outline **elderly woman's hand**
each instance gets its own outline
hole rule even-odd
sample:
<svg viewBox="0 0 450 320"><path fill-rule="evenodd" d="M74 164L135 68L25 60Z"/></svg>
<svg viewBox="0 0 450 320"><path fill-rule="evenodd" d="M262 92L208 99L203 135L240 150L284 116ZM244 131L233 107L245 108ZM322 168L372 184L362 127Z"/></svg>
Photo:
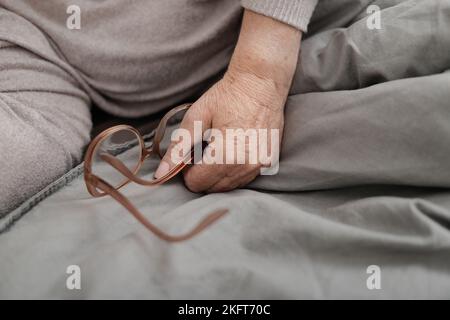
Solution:
<svg viewBox="0 0 450 320"><path fill-rule="evenodd" d="M201 121L203 131L210 129L216 129L221 131L224 138L223 149L224 158L228 159L226 164L212 164L207 159L186 169L184 175L186 186L193 192L223 192L247 185L260 173L262 163L249 163L239 164L235 161L231 165L227 153L226 129L243 129L244 133L248 129L278 129L281 140L284 120L284 107L297 63L301 36L301 32L287 25L246 10L239 39L228 70L223 78L206 92L186 113L181 124L181 128L187 129L194 138L194 121ZM176 161L171 160L172 150L177 143L172 143L161 162L154 177L160 177L167 173ZM249 150L249 145L247 140L245 151L248 160L248 154L259 150ZM237 160L238 154L235 154L233 159ZM274 147L269 145L268 150ZM204 158L209 153L205 152ZM240 148L234 148L235 152Z"/></svg>

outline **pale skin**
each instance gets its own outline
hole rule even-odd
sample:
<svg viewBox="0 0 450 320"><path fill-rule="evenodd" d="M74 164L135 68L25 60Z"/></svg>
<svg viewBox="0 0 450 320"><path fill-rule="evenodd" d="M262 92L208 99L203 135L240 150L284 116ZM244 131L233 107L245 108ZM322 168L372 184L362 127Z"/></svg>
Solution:
<svg viewBox="0 0 450 320"><path fill-rule="evenodd" d="M224 132L228 128L257 129L279 129L281 138L284 125L284 108L297 64L302 34L300 31L286 24L253 12L245 10L240 35L228 69L223 78L213 86L198 99L186 113L181 123L181 128L188 130L194 135L194 121L202 121L203 130L210 128L218 129ZM260 173L261 164L204 164L190 165L184 172L184 178L187 188L194 192L205 192L209 193L230 191L245 186L255 179ZM162 160L154 177L161 177L175 164L171 159L171 149L177 144L173 143L169 148Z"/></svg>

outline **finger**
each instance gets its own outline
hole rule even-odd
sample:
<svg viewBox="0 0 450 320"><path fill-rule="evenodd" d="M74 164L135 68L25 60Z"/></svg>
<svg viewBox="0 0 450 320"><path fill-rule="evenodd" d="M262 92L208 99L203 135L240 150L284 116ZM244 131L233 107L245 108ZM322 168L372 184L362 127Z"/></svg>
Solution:
<svg viewBox="0 0 450 320"><path fill-rule="evenodd" d="M187 135L182 135L183 139L188 138L188 141L171 141L169 147L159 165L154 175L155 178L158 179L166 175L172 168L178 164L191 149L195 144L200 144L200 149L204 131L211 127L211 116L208 109L199 104L193 104L191 107L186 113L179 127L179 131L174 133L180 134L184 132ZM201 127L200 136L196 136L194 128L196 121L201 121Z"/></svg>
<svg viewBox="0 0 450 320"><path fill-rule="evenodd" d="M238 179L247 173L247 170L252 168L249 166L245 166L246 170L242 170L243 166L242 165L228 164L223 163L223 157L219 156L219 158L214 158L211 153L207 151L211 146L210 144L203 154L202 161L184 170L184 180L187 188L193 192L203 192L207 190L224 179L227 181L231 179Z"/></svg>
<svg viewBox="0 0 450 320"><path fill-rule="evenodd" d="M184 171L184 179L186 187L191 191L196 193L203 192L221 180L226 177L227 171L226 165L220 164L208 164L204 162L191 166Z"/></svg>
<svg viewBox="0 0 450 320"><path fill-rule="evenodd" d="M208 193L212 193L225 192L246 186L256 178L259 174L259 167L255 167L247 168L247 170L242 170L242 168L237 168L238 172L241 172L241 174L237 174L226 177L222 179L210 187L205 191ZM242 172L246 172L243 175Z"/></svg>

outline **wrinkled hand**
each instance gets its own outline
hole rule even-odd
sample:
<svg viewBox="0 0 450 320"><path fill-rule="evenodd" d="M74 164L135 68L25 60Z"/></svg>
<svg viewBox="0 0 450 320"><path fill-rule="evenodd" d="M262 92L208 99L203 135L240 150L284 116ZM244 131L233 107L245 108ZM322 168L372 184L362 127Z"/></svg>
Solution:
<svg viewBox="0 0 450 320"><path fill-rule="evenodd" d="M220 130L224 138L223 149L224 161L228 150L224 147L229 143L233 143L234 157L225 163L213 164L206 157L210 154L205 152L202 163L189 166L184 172L185 185L193 192L222 192L245 186L259 175L262 162L250 163L249 152L260 152L252 149L247 138L244 143L245 147L245 164L238 164L237 157L240 150L237 146L238 139L226 142L226 129L243 129L243 133L248 129L278 129L281 138L284 120L283 108L285 101L284 95L279 93L273 81L259 78L249 73L236 71L228 71L225 77L208 90L199 100L194 103L186 113L180 127L189 131L194 138L194 121L201 121L203 131L212 128ZM178 143L173 142L166 153L154 177L161 177L177 163L171 159L172 150ZM267 150L272 151L270 144Z"/></svg>
<svg viewBox="0 0 450 320"><path fill-rule="evenodd" d="M213 164L207 159L209 152L205 150L202 163L195 164L185 169L184 174L185 183L190 190L196 192L223 192L247 185L259 174L262 165L261 161L248 161L248 153L253 151L249 143L244 143L245 163L240 165L236 158L240 155L235 151L234 161L227 161L232 157L226 156L226 144L231 142L226 139L226 129L256 129L277 129L281 140L284 121L284 107L296 68L300 46L301 32L283 23L253 12L245 10L240 36L227 71L224 77L195 102L187 112L181 124L181 128L187 130L194 139L194 122L201 121L203 131L211 128L219 130L224 138L224 144L226 164ZM162 177L178 162L171 158L174 148L180 145L176 142L171 144L155 174L156 179ZM272 148L271 137L268 137L266 146L273 159L278 148ZM260 152L259 148L256 153Z"/></svg>

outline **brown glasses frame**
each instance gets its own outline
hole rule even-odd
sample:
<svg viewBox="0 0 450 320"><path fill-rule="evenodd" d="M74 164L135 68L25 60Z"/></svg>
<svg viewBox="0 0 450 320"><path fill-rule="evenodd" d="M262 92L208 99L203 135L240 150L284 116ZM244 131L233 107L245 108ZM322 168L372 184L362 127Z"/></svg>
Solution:
<svg viewBox="0 0 450 320"><path fill-rule="evenodd" d="M88 147L85 157L84 172L84 178L88 192L94 197L102 197L108 195L116 200L150 231L163 240L170 242L178 242L190 239L219 219L229 211L226 209L220 209L213 212L208 215L195 227L187 233L177 236L170 235L160 229L150 222L119 190L130 182L134 182L146 186L153 186L160 185L170 180L185 168L192 159L192 155L188 154L181 162L176 165L165 175L157 179L147 180L138 177L137 174L141 168L145 160L154 154L162 159L163 155L160 147L160 143L164 136L167 126L168 121L179 112L186 111L192 104L184 104L170 110L161 120L155 131L152 145L148 148L145 146L144 139L138 130L133 127L126 125L120 125L112 127L102 132L94 138ZM117 170L127 179L116 188L92 172L93 158L100 144L113 134L123 130L127 130L133 132L139 140L140 158L135 168L131 170L117 158L109 154L102 154L101 159Z"/></svg>

